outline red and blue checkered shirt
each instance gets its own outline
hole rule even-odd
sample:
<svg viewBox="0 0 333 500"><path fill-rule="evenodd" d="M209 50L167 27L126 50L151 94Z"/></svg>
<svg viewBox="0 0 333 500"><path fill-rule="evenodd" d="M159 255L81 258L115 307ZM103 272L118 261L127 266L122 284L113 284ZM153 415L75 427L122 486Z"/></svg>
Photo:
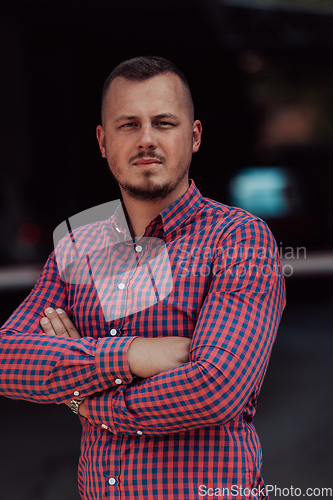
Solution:
<svg viewBox="0 0 333 500"><path fill-rule="evenodd" d="M7 397L42 403L62 403L78 395L86 397L87 418L80 417L83 428L78 474L80 494L84 500L117 499L196 500L214 495L227 499L267 498L261 473L261 446L253 423L257 401L285 302L285 288L276 243L263 220L244 211L203 197L192 180L188 191L151 221L141 239L135 242L128 236L122 206L107 220L80 227L62 240L50 256L34 289L1 329L0 393ZM147 379L134 378L130 371L127 360L127 348L135 337L183 336L192 338L189 363ZM82 339L68 339L44 334L39 324L47 306L64 308L82 335Z"/></svg>

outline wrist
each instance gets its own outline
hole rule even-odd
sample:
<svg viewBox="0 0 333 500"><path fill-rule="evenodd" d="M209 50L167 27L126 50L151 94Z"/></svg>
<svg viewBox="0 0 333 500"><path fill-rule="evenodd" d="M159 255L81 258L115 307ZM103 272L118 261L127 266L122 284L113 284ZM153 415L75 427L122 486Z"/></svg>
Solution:
<svg viewBox="0 0 333 500"><path fill-rule="evenodd" d="M86 418L87 416L86 410L85 407L85 401L84 401L79 405L78 414Z"/></svg>
<svg viewBox="0 0 333 500"><path fill-rule="evenodd" d="M85 398L83 397L79 398L73 399L70 401L70 407L74 414L79 414L80 407L84 401Z"/></svg>
<svg viewBox="0 0 333 500"><path fill-rule="evenodd" d="M137 376L139 377L146 378L153 375L151 367L151 356L149 350L150 345L151 347L151 339L144 338L140 337L136 337L131 343L128 349L127 353L127 357L128 365L133 376Z"/></svg>

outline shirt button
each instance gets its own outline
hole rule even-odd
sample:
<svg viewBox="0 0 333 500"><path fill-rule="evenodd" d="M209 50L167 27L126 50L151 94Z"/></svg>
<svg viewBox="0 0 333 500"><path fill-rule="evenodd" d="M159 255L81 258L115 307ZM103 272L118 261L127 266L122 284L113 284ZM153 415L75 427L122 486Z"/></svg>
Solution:
<svg viewBox="0 0 333 500"><path fill-rule="evenodd" d="M114 485L116 483L116 479L112 477L113 478L110 478L108 482L109 482L110 485Z"/></svg>
<svg viewBox="0 0 333 500"><path fill-rule="evenodd" d="M80 392L79 394L79 391L74 391L74 395L75 397L79 396Z"/></svg>
<svg viewBox="0 0 333 500"><path fill-rule="evenodd" d="M118 289L122 290L123 289L125 288L125 284L124 283L120 283L119 285L118 283Z"/></svg>
<svg viewBox="0 0 333 500"><path fill-rule="evenodd" d="M113 336L115 336L117 334L117 330L115 329L111 329L110 331L110 335Z"/></svg>
<svg viewBox="0 0 333 500"><path fill-rule="evenodd" d="M121 233L121 230L117 227L116 226L116 231L119 233Z"/></svg>
<svg viewBox="0 0 333 500"><path fill-rule="evenodd" d="M101 427L104 429L108 429L108 426L106 424L102 424Z"/></svg>
<svg viewBox="0 0 333 500"><path fill-rule="evenodd" d="M142 431L138 430L137 433L137 435L142 435L143 434Z"/></svg>
<svg viewBox="0 0 333 500"><path fill-rule="evenodd" d="M138 245L135 247L135 249L138 253L142 252L142 246Z"/></svg>
<svg viewBox="0 0 333 500"><path fill-rule="evenodd" d="M120 384L122 384L122 380L118 378L116 380L115 378L115 383L119 385Z"/></svg>

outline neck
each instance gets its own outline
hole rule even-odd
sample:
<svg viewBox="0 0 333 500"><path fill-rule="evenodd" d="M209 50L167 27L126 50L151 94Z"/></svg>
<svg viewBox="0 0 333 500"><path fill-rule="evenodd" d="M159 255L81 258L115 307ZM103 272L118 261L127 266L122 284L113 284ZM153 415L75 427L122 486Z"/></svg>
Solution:
<svg viewBox="0 0 333 500"><path fill-rule="evenodd" d="M148 224L160 213L185 193L189 186L188 178L182 185L177 187L170 195L165 198L152 201L140 200L134 199L121 189L122 195L128 218L128 224L132 238L138 238L142 237Z"/></svg>

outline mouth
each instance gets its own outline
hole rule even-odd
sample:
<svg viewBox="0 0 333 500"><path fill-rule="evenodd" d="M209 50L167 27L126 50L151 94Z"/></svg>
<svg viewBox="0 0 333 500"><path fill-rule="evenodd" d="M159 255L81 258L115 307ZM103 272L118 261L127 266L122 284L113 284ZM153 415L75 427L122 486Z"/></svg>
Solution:
<svg viewBox="0 0 333 500"><path fill-rule="evenodd" d="M158 160L154 158L141 158L143 159L139 159L134 162L134 165L140 168L152 168L160 166L163 163Z"/></svg>

